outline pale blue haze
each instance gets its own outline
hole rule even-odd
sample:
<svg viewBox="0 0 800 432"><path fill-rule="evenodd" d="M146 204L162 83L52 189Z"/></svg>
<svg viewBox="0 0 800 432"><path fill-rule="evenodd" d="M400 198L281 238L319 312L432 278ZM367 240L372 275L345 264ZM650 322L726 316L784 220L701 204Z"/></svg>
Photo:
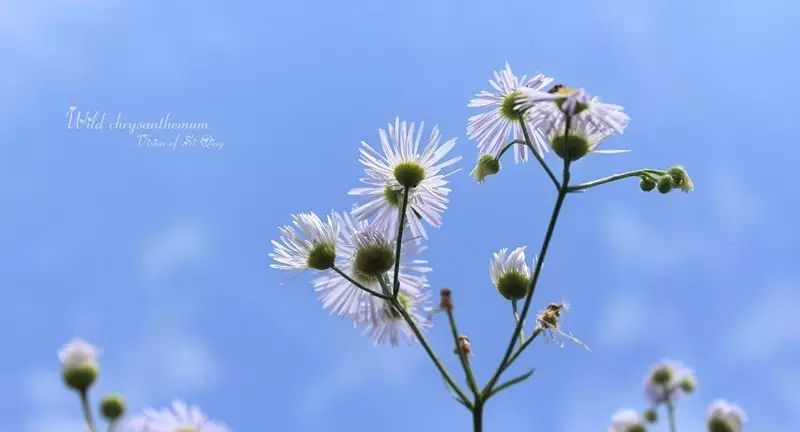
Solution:
<svg viewBox="0 0 800 432"><path fill-rule="evenodd" d="M550 301L567 299L573 307L564 324L593 349L536 343L516 368L536 367L534 378L489 403L487 431L603 431L615 409L645 407L640 381L652 362L665 358L680 359L698 371L700 389L678 407L681 432L701 431L707 405L719 396L742 405L750 415L749 431L796 431L800 426L800 249L798 245L797 120L800 3L793 1L595 0L559 1L411 1L125 2L118 0L4 1L0 6L0 202L0 285L3 301L0 366L0 430L24 432L78 432L78 400L60 386L56 350L73 336L82 336L103 347L99 392L126 392L134 411L179 397L198 404L237 431L465 431L469 416L448 394L420 347L375 348L348 323L322 312L305 275L284 284L288 275L268 268L269 242L294 211L348 209L355 201L345 193L361 176L356 149L362 138L376 143L377 130L395 117L440 125L445 135L459 137L455 152L464 156L442 229L432 230L427 257L433 264L432 286L453 288L461 329L472 338L477 373L484 380L496 364L512 329L510 311L489 285L488 262L491 251L526 244L537 250L555 196L538 166L505 164L503 173L478 186L468 178L476 148L465 136L468 100L507 59L518 73L541 71L627 107L633 121L624 137L609 142L609 147L633 149L628 155L587 157L573 167L577 181L634 168L685 164L698 186L694 194L643 194L634 180L568 197L535 302L537 310ZM68 130L65 115L69 105L150 121L170 111L174 118L209 123L209 132L224 142L223 150L138 148L135 138L121 132ZM429 336L456 375L461 375L441 316Z"/></svg>

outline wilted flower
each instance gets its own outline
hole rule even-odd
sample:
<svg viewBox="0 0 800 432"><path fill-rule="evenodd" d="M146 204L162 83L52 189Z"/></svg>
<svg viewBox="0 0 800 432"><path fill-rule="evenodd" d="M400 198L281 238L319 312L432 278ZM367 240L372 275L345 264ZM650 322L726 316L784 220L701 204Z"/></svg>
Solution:
<svg viewBox="0 0 800 432"><path fill-rule="evenodd" d="M533 145L535 149L541 156L547 149L533 122L532 106L517 108L517 99L522 95L521 89L539 90L547 86L554 79L538 73L526 81L526 75L519 78L512 72L510 65L506 62L504 70L494 72L494 79L489 81L494 91L481 91L469 102L468 106L477 108L490 107L489 111L470 117L467 128L467 134L469 138L478 141L479 153L497 156L502 147L510 140L523 139L524 135L520 121L524 121L532 135ZM526 161L528 157L526 146L515 146L515 161Z"/></svg>
<svg viewBox="0 0 800 432"><path fill-rule="evenodd" d="M454 352L457 354L461 354L462 352L465 356L469 356L472 354L471 343L469 339L466 335L460 335L457 339L457 343L456 348Z"/></svg>
<svg viewBox="0 0 800 432"><path fill-rule="evenodd" d="M404 197L404 188L409 188L409 192L406 219L414 236L427 237L427 232L422 224L423 220L433 227L439 227L442 222L442 214L447 208L449 190L446 178L455 171L443 173L443 170L459 161L462 157L444 158L455 144L455 137L442 143L438 127L434 127L424 149L419 148L423 132L423 123L416 129L414 123L401 122L398 117L393 124L388 124L388 133L380 128L379 133L383 153L378 152L366 142L362 142L360 162L364 165L366 177L360 179L368 187L354 188L348 192L352 195L365 196L364 200L353 208L352 214L359 219L371 219L378 226L396 232L399 226L400 212Z"/></svg>
<svg viewBox="0 0 800 432"><path fill-rule="evenodd" d="M476 165L471 174L477 183L483 183L486 177L493 175L498 173L501 167L500 162L495 156L487 153L480 156Z"/></svg>
<svg viewBox="0 0 800 432"><path fill-rule="evenodd" d="M743 429L743 425L747 420L746 415L740 407L723 400L719 400L712 403L708 412L708 426L709 432L741 432Z"/></svg>

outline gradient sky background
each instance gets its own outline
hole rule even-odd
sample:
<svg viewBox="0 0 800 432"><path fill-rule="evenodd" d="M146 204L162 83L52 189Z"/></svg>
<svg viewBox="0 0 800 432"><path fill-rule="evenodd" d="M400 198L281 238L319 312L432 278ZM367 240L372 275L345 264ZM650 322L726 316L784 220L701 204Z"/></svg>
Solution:
<svg viewBox="0 0 800 432"><path fill-rule="evenodd" d="M359 140L377 141L377 130L395 117L440 125L445 135L459 137L455 152L464 156L442 229L432 230L427 257L432 263L431 285L453 287L461 328L474 342L476 371L484 380L495 366L510 333L511 318L488 280L488 254L500 248L527 244L538 250L554 194L538 166L506 164L502 174L479 186L467 176L477 152L465 135L469 99L507 59L520 74L542 71L626 107L633 120L626 134L608 145L634 150L626 155L589 157L573 166L578 181L628 169L685 164L698 186L694 194L643 194L634 180L568 197L534 306L566 298L573 306L564 325L594 349L536 343L515 369L537 368L534 378L493 400L487 408L487 430L603 431L615 409L645 407L640 383L651 363L663 358L680 359L697 370L700 390L679 405L681 431L701 431L707 405L720 396L744 406L750 417L749 431L787 431L800 429L800 274L796 236L798 207L796 114L800 4L792 1L623 0L450 2L411 1L175 2L101 0L5 1L0 6L0 130L0 287L3 291L0 429L24 432L72 432L80 430L78 399L60 386L56 349L72 337L82 336L102 347L102 378L93 396L114 390L127 394L133 412L183 397L239 431L467 431L468 414L450 398L420 347L376 348L346 321L326 316L304 276L281 286L287 275L268 268L269 242L294 211L348 209L355 202L344 192L357 185ZM65 116L69 105L141 121L156 120L169 111L175 119L207 122L224 149L144 149L123 131L70 131ZM429 338L458 375L447 328L439 317Z"/></svg>

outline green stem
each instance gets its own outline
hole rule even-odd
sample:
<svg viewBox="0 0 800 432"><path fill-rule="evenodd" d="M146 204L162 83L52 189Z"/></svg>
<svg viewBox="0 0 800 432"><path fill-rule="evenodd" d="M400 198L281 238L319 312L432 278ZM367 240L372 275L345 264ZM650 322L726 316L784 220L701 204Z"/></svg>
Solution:
<svg viewBox="0 0 800 432"><path fill-rule="evenodd" d="M384 299L389 299L389 296L379 293L369 288L358 282L337 267L333 265L332 269L351 283L360 289L367 292L372 295Z"/></svg>
<svg viewBox="0 0 800 432"><path fill-rule="evenodd" d="M404 186L403 201L400 215L398 233L396 241L396 245L394 269L393 286L392 295L395 300L399 293L400 284L399 281L399 273L401 249L408 201L410 188Z"/></svg>
<svg viewBox="0 0 800 432"><path fill-rule="evenodd" d="M482 432L483 428L483 415L484 401L479 398L475 401L475 405L472 410L473 418L473 432Z"/></svg>
<svg viewBox="0 0 800 432"><path fill-rule="evenodd" d="M401 315L413 332L436 367L439 371L445 381L456 394L461 401L468 409L473 410L473 405L465 393L455 381L441 361L435 353L419 328L397 298L392 297L387 300ZM388 287L384 277L378 277L380 282L387 290Z"/></svg>
<svg viewBox="0 0 800 432"><path fill-rule="evenodd" d="M522 311L520 315L520 319L515 327L510 341L503 357L497 369L492 377L483 389L483 396L489 395L504 370L511 364L510 361L512 355L518 338L522 330L522 325L529 311L541 271L560 213L565 198L568 192L568 188L570 177L570 159L568 153L564 159L564 166L562 176L562 183L563 187L559 187L557 197L534 270L530 288L525 299ZM570 126L570 117L567 117L565 128L565 136L567 139Z"/></svg>
<svg viewBox="0 0 800 432"><path fill-rule="evenodd" d="M80 396L83 413L84 419L90 432L96 432L97 430L93 417L88 398L88 393L85 389L80 391Z"/></svg>
<svg viewBox="0 0 800 432"><path fill-rule="evenodd" d="M495 159L500 160L505 152L509 149L514 145L519 144L527 145L526 141L522 140L513 140L505 145L495 158Z"/></svg>
<svg viewBox="0 0 800 432"><path fill-rule="evenodd" d="M516 299L511 301L512 307L512 311L515 319L515 323L519 323L520 319L517 308L517 303ZM520 332L519 341L521 346L523 345L525 341L524 326L523 324L523 327Z"/></svg>
<svg viewBox="0 0 800 432"><path fill-rule="evenodd" d="M675 408L671 398L668 398L666 402L668 414L670 432L676 432L675 412Z"/></svg>
<svg viewBox="0 0 800 432"><path fill-rule="evenodd" d="M551 180L555 186L558 191L562 188L552 171L539 153L535 148L530 138L529 132L526 125L524 120L520 119L520 124L522 129L526 144L530 149Z"/></svg>
<svg viewBox="0 0 800 432"><path fill-rule="evenodd" d="M628 172L616 174L588 182L568 187L568 192L575 192L615 181L626 178L652 174L663 175L667 173L664 171L649 169L641 169Z"/></svg>
<svg viewBox="0 0 800 432"><path fill-rule="evenodd" d="M459 358L469 386L475 396L479 396L479 390L468 358L466 353L462 351L459 342L459 335L452 308L446 309L457 353Z"/></svg>

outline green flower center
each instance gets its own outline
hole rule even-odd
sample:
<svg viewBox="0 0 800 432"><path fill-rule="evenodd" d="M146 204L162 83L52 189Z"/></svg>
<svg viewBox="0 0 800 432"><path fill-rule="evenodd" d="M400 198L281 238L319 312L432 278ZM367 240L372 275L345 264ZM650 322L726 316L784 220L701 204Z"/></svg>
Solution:
<svg viewBox="0 0 800 432"><path fill-rule="evenodd" d="M713 418L709 420L708 426L709 432L733 432L734 430L726 421L720 418Z"/></svg>
<svg viewBox="0 0 800 432"><path fill-rule="evenodd" d="M388 302L384 302L384 312L386 317L393 320L401 320L402 316L400 312ZM403 292L399 292L397 298L403 309L407 311L411 304L410 298L405 294Z"/></svg>
<svg viewBox="0 0 800 432"><path fill-rule="evenodd" d="M638 424L629 427L626 432L646 432L646 430L644 426L642 425L638 425Z"/></svg>
<svg viewBox="0 0 800 432"><path fill-rule="evenodd" d="M393 172L396 179L399 183L405 187L412 188L418 186L421 181L425 179L425 170L419 163L407 161L397 164L394 168Z"/></svg>
<svg viewBox="0 0 800 432"><path fill-rule="evenodd" d="M393 267L395 261L393 248L387 244L371 244L373 245L362 246L356 251L354 263L354 268L356 276L363 281L368 282L372 282L389 270Z"/></svg>
<svg viewBox="0 0 800 432"><path fill-rule="evenodd" d="M177 429L176 428L175 432L199 432L198 429L187 427L181 427Z"/></svg>
<svg viewBox="0 0 800 432"><path fill-rule="evenodd" d="M569 157L570 161L574 161L579 159L586 155L589 151L590 147L588 139L582 135L570 134L568 137L563 134L554 136L551 143L554 151L559 157L564 158Z"/></svg>
<svg viewBox="0 0 800 432"><path fill-rule="evenodd" d="M498 280L497 287L501 295L508 300L518 300L525 297L530 287L530 280L528 276L520 272L514 271L503 274Z"/></svg>
<svg viewBox="0 0 800 432"><path fill-rule="evenodd" d="M390 206L395 207L399 207L402 201L403 197L403 191L400 189L394 189L390 186L386 185L384 189L383 194L385 200Z"/></svg>
<svg viewBox="0 0 800 432"><path fill-rule="evenodd" d="M654 372L652 378L653 382L660 385L666 385L671 381L672 377L672 372L669 367L663 366L665 367L661 367Z"/></svg>
<svg viewBox="0 0 800 432"><path fill-rule="evenodd" d="M518 103L518 99L521 94L517 91L513 91L506 95L501 103L500 108L500 113L507 119L511 121L519 121L522 117L524 110L519 110L515 108Z"/></svg>
<svg viewBox="0 0 800 432"><path fill-rule="evenodd" d="M307 266L314 269L323 270L333 267L335 261L336 253L334 244L327 242L315 244L308 253L307 262Z"/></svg>

